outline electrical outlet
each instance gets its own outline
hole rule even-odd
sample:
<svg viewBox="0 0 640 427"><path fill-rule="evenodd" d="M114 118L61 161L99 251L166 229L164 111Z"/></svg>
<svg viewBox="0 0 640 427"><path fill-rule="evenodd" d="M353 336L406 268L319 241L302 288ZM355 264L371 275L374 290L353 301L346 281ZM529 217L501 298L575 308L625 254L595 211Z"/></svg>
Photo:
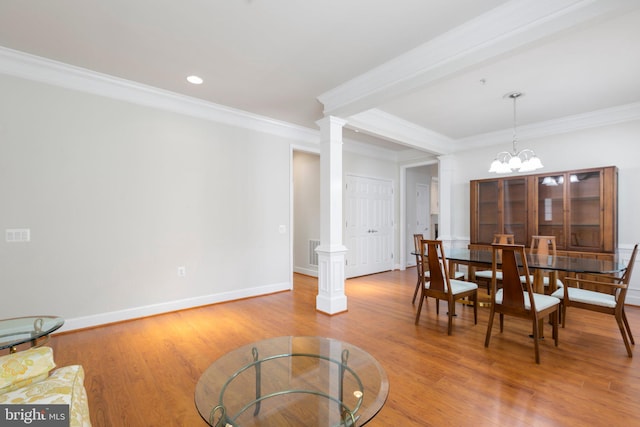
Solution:
<svg viewBox="0 0 640 427"><path fill-rule="evenodd" d="M186 277L186 267L184 266L179 266L177 269L177 273L178 277Z"/></svg>
<svg viewBox="0 0 640 427"><path fill-rule="evenodd" d="M25 242L30 242L30 229L5 229L5 236L6 242L10 243Z"/></svg>

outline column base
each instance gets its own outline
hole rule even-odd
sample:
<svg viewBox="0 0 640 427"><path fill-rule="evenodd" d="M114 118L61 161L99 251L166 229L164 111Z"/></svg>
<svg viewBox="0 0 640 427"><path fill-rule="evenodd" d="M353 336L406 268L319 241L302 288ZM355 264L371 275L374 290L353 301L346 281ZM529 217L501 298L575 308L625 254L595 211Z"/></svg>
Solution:
<svg viewBox="0 0 640 427"><path fill-rule="evenodd" d="M318 294L316 300L316 309L321 312L331 315L346 311L347 309L347 299L344 290L344 284L345 280L344 271L346 247L340 246L326 248L322 246L315 249L318 255Z"/></svg>
<svg viewBox="0 0 640 427"><path fill-rule="evenodd" d="M316 300L316 310L330 315L341 313L347 311L347 299L345 295L330 297L323 295L317 295Z"/></svg>

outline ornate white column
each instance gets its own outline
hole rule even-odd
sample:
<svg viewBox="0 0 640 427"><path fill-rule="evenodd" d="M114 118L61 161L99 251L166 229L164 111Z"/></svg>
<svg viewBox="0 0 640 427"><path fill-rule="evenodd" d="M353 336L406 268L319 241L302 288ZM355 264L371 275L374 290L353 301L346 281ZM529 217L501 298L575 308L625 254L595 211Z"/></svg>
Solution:
<svg viewBox="0 0 640 427"><path fill-rule="evenodd" d="M320 244L316 249L318 256L318 294L316 300L316 309L327 314L339 313L347 310L347 299L344 292L345 272L345 256L347 249L342 243L342 196L343 187L342 180L343 173L342 160L342 129L346 121L329 115L317 122L321 130L320 173L321 188L320 193Z"/></svg>

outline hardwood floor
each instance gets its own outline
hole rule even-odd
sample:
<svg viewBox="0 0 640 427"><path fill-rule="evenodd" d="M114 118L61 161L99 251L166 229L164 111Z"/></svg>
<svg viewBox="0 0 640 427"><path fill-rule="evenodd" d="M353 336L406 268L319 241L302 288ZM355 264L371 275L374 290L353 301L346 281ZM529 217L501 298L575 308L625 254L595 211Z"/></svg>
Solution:
<svg viewBox="0 0 640 427"><path fill-rule="evenodd" d="M194 389L199 376L216 358L244 344L270 337L289 335L319 335L347 341L368 351L386 368L391 388L386 404L368 426L602 426L629 425L640 422L640 354L628 358L614 317L570 308L567 314L567 327L561 330L559 347L554 347L549 325L544 325L548 338L540 344L541 365L535 365L529 322L506 317L504 334L495 323L490 348L483 347L489 309L478 309L478 324L473 326L473 309L457 305L453 336L447 336L447 316L444 302L436 318L434 300L427 301L418 326L414 324L416 305L411 304L415 283L415 268L347 280L348 312L330 316L315 311L316 279L296 274L293 291L209 306L53 336L50 342L58 365L83 364L93 426L205 426L194 405ZM627 312L632 331L640 332L640 307L629 306Z"/></svg>

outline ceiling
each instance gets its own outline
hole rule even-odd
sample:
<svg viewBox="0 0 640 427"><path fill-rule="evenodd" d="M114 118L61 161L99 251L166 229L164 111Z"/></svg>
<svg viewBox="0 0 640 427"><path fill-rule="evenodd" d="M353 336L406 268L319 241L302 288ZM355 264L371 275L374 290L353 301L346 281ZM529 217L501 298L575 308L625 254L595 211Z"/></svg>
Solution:
<svg viewBox="0 0 640 427"><path fill-rule="evenodd" d="M640 103L640 2L633 0L406 0L382 1L360 0L230 0L220 1L188 0L3 0L0 4L0 46L312 129L325 114L346 118L349 137L396 150L411 148L441 154L477 143L481 136L512 129L514 105L503 95L517 90L526 94L518 100L518 127L534 126ZM205 79L198 87L185 81L193 73Z"/></svg>

